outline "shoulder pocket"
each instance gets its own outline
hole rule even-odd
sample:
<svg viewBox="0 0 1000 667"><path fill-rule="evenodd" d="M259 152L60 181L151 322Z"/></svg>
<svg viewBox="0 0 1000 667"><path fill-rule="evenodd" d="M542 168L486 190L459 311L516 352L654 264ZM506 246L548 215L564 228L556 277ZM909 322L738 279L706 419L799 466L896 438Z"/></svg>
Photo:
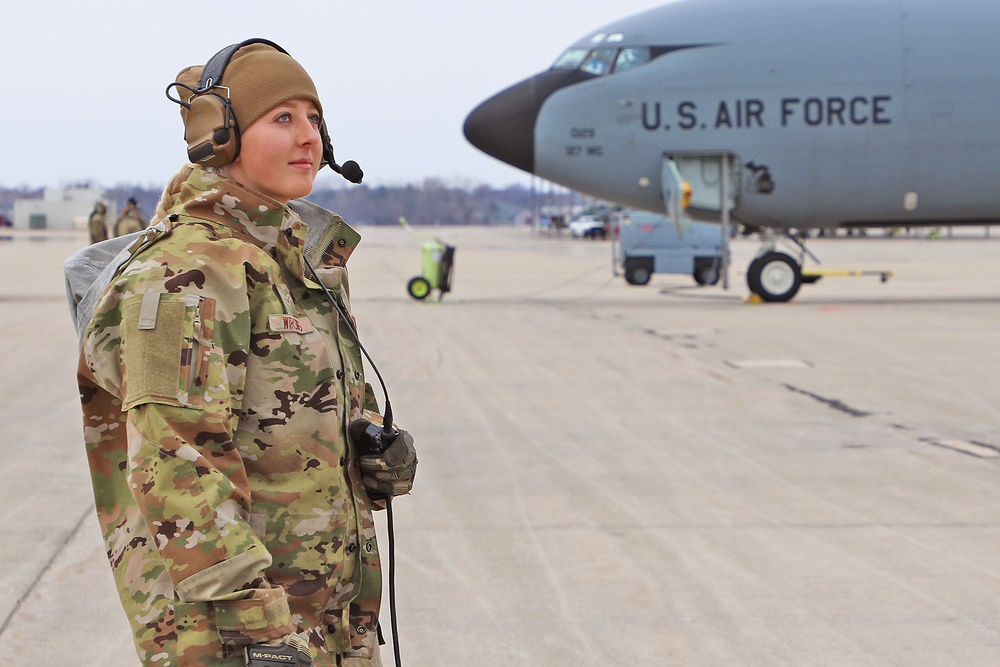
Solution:
<svg viewBox="0 0 1000 667"><path fill-rule="evenodd" d="M148 402L187 407L200 407L203 403L214 316L214 300L194 295L178 295L166 293L148 292L128 298L124 304L121 336L123 361L123 410Z"/></svg>

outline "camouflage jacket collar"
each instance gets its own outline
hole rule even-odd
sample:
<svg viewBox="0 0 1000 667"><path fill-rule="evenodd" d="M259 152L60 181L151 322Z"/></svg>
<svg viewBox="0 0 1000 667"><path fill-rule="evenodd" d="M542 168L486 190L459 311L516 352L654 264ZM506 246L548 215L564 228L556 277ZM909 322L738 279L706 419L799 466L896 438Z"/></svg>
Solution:
<svg viewBox="0 0 1000 667"><path fill-rule="evenodd" d="M348 259L360 241L360 235L335 214L304 200L295 200L287 206L247 188L216 173L199 168L194 170L182 188L180 200L184 203L173 211L186 215L223 224L237 235L274 254L295 275L307 283L302 259L305 253L314 266L345 266Z"/></svg>
<svg viewBox="0 0 1000 667"><path fill-rule="evenodd" d="M240 236L248 235L251 241L262 248L269 249L276 246L281 229L293 221L286 218L295 218L286 207L276 201L242 186L214 172L199 168L193 171L182 187L180 199L183 207L183 214L224 224Z"/></svg>

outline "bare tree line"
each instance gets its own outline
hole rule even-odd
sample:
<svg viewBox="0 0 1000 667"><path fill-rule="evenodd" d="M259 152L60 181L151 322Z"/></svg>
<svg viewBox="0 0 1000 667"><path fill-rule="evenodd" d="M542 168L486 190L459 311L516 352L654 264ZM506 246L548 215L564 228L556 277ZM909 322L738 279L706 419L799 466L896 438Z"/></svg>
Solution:
<svg viewBox="0 0 1000 667"><path fill-rule="evenodd" d="M499 189L484 185L469 188L451 187L438 179L427 179L420 185L384 186L363 185L338 188L318 188L307 199L339 214L352 224L396 225L401 216L405 216L412 225L503 225L521 223L529 216L533 206L531 190L523 186L513 185ZM122 184L104 189L106 199L116 203L118 210L130 198L136 199L147 216L155 210L161 189L127 184ZM12 215L14 201L18 199L40 199L43 195L43 188L12 188L0 187L0 214Z"/></svg>

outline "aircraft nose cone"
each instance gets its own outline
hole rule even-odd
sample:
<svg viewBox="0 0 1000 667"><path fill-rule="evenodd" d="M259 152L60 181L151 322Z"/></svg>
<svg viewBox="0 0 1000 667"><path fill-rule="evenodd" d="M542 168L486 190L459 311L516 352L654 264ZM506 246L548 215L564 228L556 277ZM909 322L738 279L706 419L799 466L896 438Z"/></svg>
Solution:
<svg viewBox="0 0 1000 667"><path fill-rule="evenodd" d="M535 101L533 79L529 79L501 92L482 103L469 114L464 123L464 134L468 141L479 150L508 164L529 173L534 173L534 131L537 112Z"/></svg>
<svg viewBox="0 0 1000 667"><path fill-rule="evenodd" d="M464 133L468 141L481 151L528 173L535 173L535 127L537 118L543 104L550 95L561 88L593 77L574 70L549 70L525 80L497 94L476 107L468 116L464 124Z"/></svg>

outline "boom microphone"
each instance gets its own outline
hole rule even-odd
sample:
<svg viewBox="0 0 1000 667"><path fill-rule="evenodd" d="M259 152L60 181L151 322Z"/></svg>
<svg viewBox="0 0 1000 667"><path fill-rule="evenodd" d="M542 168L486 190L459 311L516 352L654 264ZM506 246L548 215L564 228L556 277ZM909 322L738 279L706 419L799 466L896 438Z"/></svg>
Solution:
<svg viewBox="0 0 1000 667"><path fill-rule="evenodd" d="M329 164L330 168L351 182L358 184L362 182L364 174L358 163L352 160L346 161L343 165L339 165L334 161L330 159Z"/></svg>

